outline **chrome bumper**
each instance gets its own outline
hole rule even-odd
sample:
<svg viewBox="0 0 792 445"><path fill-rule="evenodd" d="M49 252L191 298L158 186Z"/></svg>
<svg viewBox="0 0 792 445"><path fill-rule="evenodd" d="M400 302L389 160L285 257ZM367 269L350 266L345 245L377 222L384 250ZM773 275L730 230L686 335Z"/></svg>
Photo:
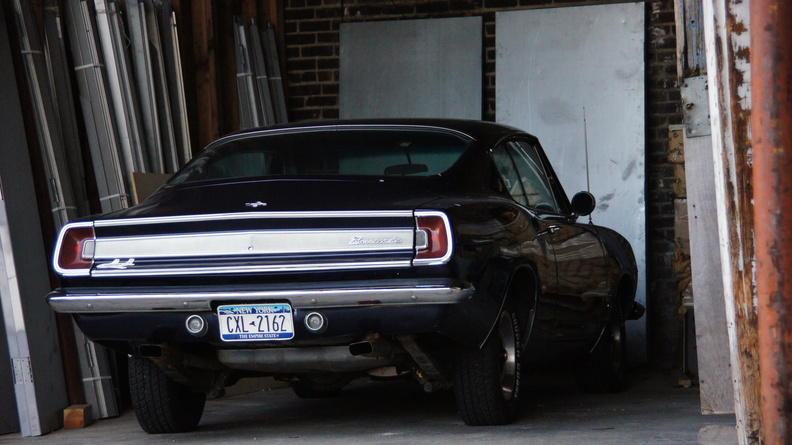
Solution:
<svg viewBox="0 0 792 445"><path fill-rule="evenodd" d="M475 293L472 286L452 286L440 284L407 286L403 285L383 286L344 287L313 289L255 290L225 291L167 292L149 292L129 293L119 292L95 293L58 290L50 294L47 299L51 307L58 313L103 313L213 311L213 304L226 302L233 303L258 302L272 300L288 301L296 309L359 307L366 306L399 305L453 304L469 298Z"/></svg>

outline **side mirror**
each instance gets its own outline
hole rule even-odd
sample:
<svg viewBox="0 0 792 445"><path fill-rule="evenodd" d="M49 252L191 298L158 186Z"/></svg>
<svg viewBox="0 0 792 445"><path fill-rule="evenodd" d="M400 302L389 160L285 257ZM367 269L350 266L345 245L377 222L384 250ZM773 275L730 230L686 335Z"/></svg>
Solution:
<svg viewBox="0 0 792 445"><path fill-rule="evenodd" d="M572 211L579 216L585 216L591 214L595 208L596 204L595 198L590 192L582 191L575 194L571 202Z"/></svg>

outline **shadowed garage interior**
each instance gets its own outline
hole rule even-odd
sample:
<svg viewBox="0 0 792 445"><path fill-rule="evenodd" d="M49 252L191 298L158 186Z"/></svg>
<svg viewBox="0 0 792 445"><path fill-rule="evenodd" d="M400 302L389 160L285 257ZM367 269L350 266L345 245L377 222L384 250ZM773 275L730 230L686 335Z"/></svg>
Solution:
<svg viewBox="0 0 792 445"><path fill-rule="evenodd" d="M622 1L492 0L247 0L230 3L206 0L16 0L3 3L0 56L4 147L0 152L0 285L3 329L0 344L0 399L10 401L0 408L0 442L42 435L54 441L108 440L100 434L146 434L139 430L124 431L132 417L126 393L126 357L87 340L66 314L54 314L43 299L58 283L49 261L59 227L77 218L126 208L142 200L210 142L235 131L285 122L374 117L445 117L483 120L513 125L539 137L568 194L588 189L598 200L593 222L616 229L629 239L639 264L638 300L647 307L644 318L627 323L633 385L620 395L588 395L573 390L564 370L542 370L549 387L531 381L520 422L494 434L507 443L548 429L547 443L594 442L599 434L611 442L630 442L651 425L652 440L712 443L789 443L789 362L788 292L778 271L789 270L788 198L781 198L784 136L777 133L787 113L777 111L788 94L789 69L775 54L789 54L790 6L777 1L680 0ZM445 393L401 398L402 382L356 382L338 399L341 407L361 405L360 419L369 413L379 427L348 428L336 438L339 442L405 440L434 440L432 422L412 416L426 405L450 428L443 439L473 441L482 433L460 430ZM187 439L233 437L249 440L273 427L278 440L319 438L319 432L298 435L281 425L305 427L311 423L300 417L301 404L277 382L244 380L235 391L247 394L208 401L209 420ZM242 436L233 436L237 421L227 410L250 408L256 402L261 413L285 407L276 417L258 415L238 421ZM333 429L332 401L308 401L323 430ZM371 385L379 398L405 404L386 417L361 389ZM62 430L65 410L70 408L85 430ZM580 420L586 426L570 436L560 418ZM649 413L640 408L640 400L672 408ZM756 76L758 54L771 58ZM416 430L398 430L400 415Z"/></svg>

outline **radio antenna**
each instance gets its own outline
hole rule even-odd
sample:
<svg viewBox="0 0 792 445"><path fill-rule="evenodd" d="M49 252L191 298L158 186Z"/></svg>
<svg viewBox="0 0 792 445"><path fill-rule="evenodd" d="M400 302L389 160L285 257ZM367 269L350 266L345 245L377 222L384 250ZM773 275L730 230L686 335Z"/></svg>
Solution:
<svg viewBox="0 0 792 445"><path fill-rule="evenodd" d="M585 159L586 166L586 170L587 192L591 193L590 181L589 164L588 142L587 139L587 128L586 111L584 106L583 109L583 115L584 137ZM589 223L593 225L592 217L589 213Z"/></svg>

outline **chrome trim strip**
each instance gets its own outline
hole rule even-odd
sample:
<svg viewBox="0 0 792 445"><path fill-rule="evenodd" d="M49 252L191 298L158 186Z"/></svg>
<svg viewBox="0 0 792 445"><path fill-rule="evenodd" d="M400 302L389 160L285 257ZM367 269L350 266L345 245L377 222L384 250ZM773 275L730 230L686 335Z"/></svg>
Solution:
<svg viewBox="0 0 792 445"><path fill-rule="evenodd" d="M245 291L223 292L111 294L101 295L92 294L80 295L51 295L48 299L49 304L58 313L103 313L126 312L163 312L212 311L212 302L228 302L243 303L249 301L278 300L288 300L295 309L308 309L403 305L452 304L472 296L474 291L472 287L457 287L436 285L408 287L376 287L325 289L301 289L270 291Z"/></svg>
<svg viewBox="0 0 792 445"><path fill-rule="evenodd" d="M412 211L389 210L391 211L339 211L317 212L269 212L257 211L210 214L187 215L133 218L98 220L94 222L95 227L109 227L129 225L138 225L172 223L213 221L224 220L247 219L303 218L351 218L362 217L367 218L390 217L412 217Z"/></svg>
<svg viewBox="0 0 792 445"><path fill-rule="evenodd" d="M95 243L94 259L129 259L194 257L266 255L270 254L362 252L403 250L412 252L413 246L414 229L410 228L389 230L277 230L213 232L107 238L98 238Z"/></svg>
<svg viewBox="0 0 792 445"><path fill-rule="evenodd" d="M69 229L76 228L92 227L94 226L93 222L76 222L74 223L69 223L63 226L60 231L56 243L54 253L52 259L52 266L54 271L62 276L71 277L86 276L90 275L90 268L82 269L64 269L59 266L59 258L62 246L64 236Z"/></svg>
<svg viewBox="0 0 792 445"><path fill-rule="evenodd" d="M411 266L411 260L402 260L400 261L360 262L336 263L318 263L283 265L222 266L202 267L174 268L118 269L95 269L91 272L91 276L100 277L156 276L172 276L206 274L228 274L251 273L280 272L291 272L339 270L385 268L405 268Z"/></svg>

